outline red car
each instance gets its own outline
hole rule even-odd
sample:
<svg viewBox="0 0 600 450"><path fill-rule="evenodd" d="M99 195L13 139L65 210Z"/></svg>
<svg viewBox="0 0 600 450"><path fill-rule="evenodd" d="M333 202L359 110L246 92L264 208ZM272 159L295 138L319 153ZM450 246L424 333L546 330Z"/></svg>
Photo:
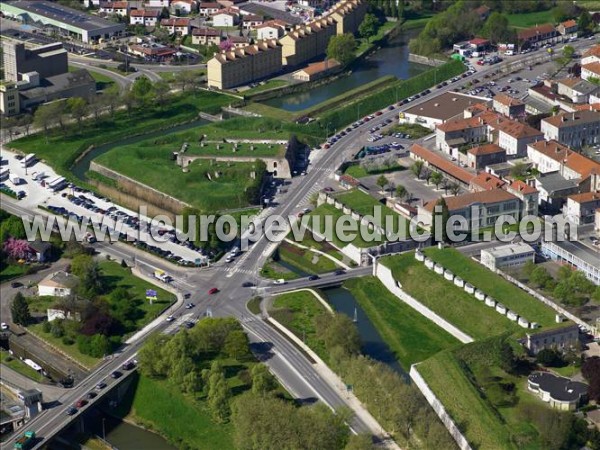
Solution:
<svg viewBox="0 0 600 450"><path fill-rule="evenodd" d="M75 407L79 409L87 405L88 401L84 399L80 399L75 403Z"/></svg>
<svg viewBox="0 0 600 450"><path fill-rule="evenodd" d="M208 294L213 295L211 294L215 294L219 292L219 289L215 287L211 288L208 292Z"/></svg>

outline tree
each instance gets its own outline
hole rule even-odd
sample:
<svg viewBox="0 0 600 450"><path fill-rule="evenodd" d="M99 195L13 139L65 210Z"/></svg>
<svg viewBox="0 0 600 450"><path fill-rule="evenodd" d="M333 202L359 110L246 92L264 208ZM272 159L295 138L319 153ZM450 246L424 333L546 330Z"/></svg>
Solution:
<svg viewBox="0 0 600 450"><path fill-rule="evenodd" d="M576 18L580 13L580 9L574 3L568 2L558 2L557 6L552 9L552 15L555 23L559 23L567 20L568 19Z"/></svg>
<svg viewBox="0 0 600 450"><path fill-rule="evenodd" d="M527 261L522 268L521 271L524 276L529 279L531 276L536 267L535 263L532 261Z"/></svg>
<svg viewBox="0 0 600 450"><path fill-rule="evenodd" d="M329 41L327 49L327 57L339 61L342 65L346 65L354 59L357 45L356 41L353 35L349 33L332 36Z"/></svg>
<svg viewBox="0 0 600 450"><path fill-rule="evenodd" d="M490 41L495 44L507 41L511 35L508 18L504 15L498 12L492 12L486 21L482 31L483 35L489 38Z"/></svg>
<svg viewBox="0 0 600 450"><path fill-rule="evenodd" d="M563 55L565 59L570 60L572 59L575 53L575 50L573 46L569 45L565 45L562 50Z"/></svg>
<svg viewBox="0 0 600 450"><path fill-rule="evenodd" d="M83 119L88 111L88 107L87 103L84 98L78 97L72 97L67 100L67 106L66 108L69 112L72 118L76 120L77 124L80 126Z"/></svg>
<svg viewBox="0 0 600 450"><path fill-rule="evenodd" d="M367 13L364 18L358 29L360 36L366 39L369 41L372 36L376 35L379 24L379 22L376 16L372 14Z"/></svg>
<svg viewBox="0 0 600 450"><path fill-rule="evenodd" d="M553 280L552 276L548 272L545 268L541 266L537 266L532 272L529 280L534 286L539 287L545 287L549 282Z"/></svg>
<svg viewBox="0 0 600 450"><path fill-rule="evenodd" d="M536 356L536 361L546 367L557 367L562 363L562 359L561 355L558 351L548 348L540 350Z"/></svg>
<svg viewBox="0 0 600 450"><path fill-rule="evenodd" d="M152 83L146 76L139 76L133 84L131 91L135 100L139 106L143 108L148 106L152 101L154 96L154 92L153 88Z"/></svg>
<svg viewBox="0 0 600 450"><path fill-rule="evenodd" d="M230 392L223 372L221 371L213 373L212 368L209 380L209 387L207 399L209 409L214 420L219 423L223 423L227 421L231 412L229 402Z"/></svg>
<svg viewBox="0 0 600 450"><path fill-rule="evenodd" d="M360 434L356 435L352 434L349 438L344 450L375 450L376 448L373 443L371 435L367 434Z"/></svg>
<svg viewBox="0 0 600 450"><path fill-rule="evenodd" d="M230 332L225 340L224 346L224 350L228 356L234 359L239 359L244 357L248 355L248 340L246 334L241 330L234 330Z"/></svg>
<svg viewBox="0 0 600 450"><path fill-rule="evenodd" d="M156 98L158 104L162 109L163 104L169 93L170 89L169 83L165 80L158 80L153 85L154 94Z"/></svg>
<svg viewBox="0 0 600 450"><path fill-rule="evenodd" d="M11 305L11 309L12 321L16 324L26 326L31 323L32 319L27 301L21 292L18 292L15 296Z"/></svg>
<svg viewBox="0 0 600 450"><path fill-rule="evenodd" d="M408 193L407 189L402 185L397 185L395 191L395 195L402 200L403 200L407 197Z"/></svg>
<svg viewBox="0 0 600 450"><path fill-rule="evenodd" d="M588 392L590 400L600 401L600 357L594 356L585 360L582 366L581 371L583 376L588 382L590 387Z"/></svg>
<svg viewBox="0 0 600 450"><path fill-rule="evenodd" d="M50 127L55 123L56 119L52 110L49 104L43 104L37 108L34 114L33 122L35 126L39 128L43 128L44 132L46 136L46 142L48 142L48 132Z"/></svg>
<svg viewBox="0 0 600 450"><path fill-rule="evenodd" d="M185 92L187 86L193 86L195 83L197 78L193 71L184 70L177 73L175 77L175 83L180 86L182 92Z"/></svg>
<svg viewBox="0 0 600 450"><path fill-rule="evenodd" d="M430 180L436 187L437 190L443 179L443 178L442 174L436 171L434 171L431 175Z"/></svg>
<svg viewBox="0 0 600 450"><path fill-rule="evenodd" d="M377 178L376 183L380 188L382 190L384 190L384 188L388 183L388 179L384 176L386 175L381 175Z"/></svg>
<svg viewBox="0 0 600 450"><path fill-rule="evenodd" d="M454 183L450 183L448 186L449 189L451 194L455 196L459 194L461 189L459 184L456 182L452 182Z"/></svg>
<svg viewBox="0 0 600 450"><path fill-rule="evenodd" d="M583 10L583 11L579 17L578 22L578 26L579 32L583 35L588 35L592 33L594 28L594 22L591 15L587 10Z"/></svg>
<svg viewBox="0 0 600 450"><path fill-rule="evenodd" d="M25 127L25 131L26 135L29 135L29 131L31 126L33 123L33 116L30 114L26 114L22 115L19 121L19 126Z"/></svg>
<svg viewBox="0 0 600 450"><path fill-rule="evenodd" d="M517 162L511 169L510 174L513 178L520 179L522 180L526 178L528 169L527 165L521 162Z"/></svg>
<svg viewBox="0 0 600 450"><path fill-rule="evenodd" d="M423 161L417 160L410 167L410 169L418 180L419 179L422 173L424 168L424 164Z"/></svg>
<svg viewBox="0 0 600 450"><path fill-rule="evenodd" d="M102 288L101 276L100 269L96 261L89 255L78 255L73 258L71 265L71 272L79 278L79 284L77 290L80 295L85 298L93 298L101 292Z"/></svg>
<svg viewBox="0 0 600 450"><path fill-rule="evenodd" d="M9 237L4 243L3 247L3 251L7 254L8 257L16 260L21 259L26 259L32 253L31 248L27 240L21 239L16 239Z"/></svg>
<svg viewBox="0 0 600 450"><path fill-rule="evenodd" d="M266 365L262 364L257 364L252 367L251 371L252 387L252 392L257 395L264 396L276 388L277 384L274 378L268 369Z"/></svg>
<svg viewBox="0 0 600 450"><path fill-rule="evenodd" d="M102 102L108 107L111 118L113 116L115 111L121 102L120 93L118 86L114 84L105 89L102 95Z"/></svg>

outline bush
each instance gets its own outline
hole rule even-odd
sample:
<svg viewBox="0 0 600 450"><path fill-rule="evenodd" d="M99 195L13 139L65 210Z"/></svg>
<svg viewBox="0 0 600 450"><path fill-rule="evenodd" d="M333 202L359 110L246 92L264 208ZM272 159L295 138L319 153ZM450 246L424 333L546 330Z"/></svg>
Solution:
<svg viewBox="0 0 600 450"><path fill-rule="evenodd" d="M53 336L57 338L61 338L64 334L64 328L63 321L61 320L55 320L51 322L50 332Z"/></svg>
<svg viewBox="0 0 600 450"><path fill-rule="evenodd" d="M47 321L44 321L42 324L42 331L45 333L50 333L51 329L51 323Z"/></svg>
<svg viewBox="0 0 600 450"><path fill-rule="evenodd" d="M73 345L75 342L72 337L68 336L63 336L62 341L63 344L66 345Z"/></svg>

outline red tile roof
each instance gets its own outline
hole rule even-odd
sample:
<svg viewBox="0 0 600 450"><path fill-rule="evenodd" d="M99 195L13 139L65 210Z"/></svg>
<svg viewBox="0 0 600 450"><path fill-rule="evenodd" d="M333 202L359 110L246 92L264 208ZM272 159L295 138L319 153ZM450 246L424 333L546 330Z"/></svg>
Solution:
<svg viewBox="0 0 600 450"><path fill-rule="evenodd" d="M600 76L600 62L596 61L596 62L589 63L582 66L581 67L582 70L585 69L594 73L595 74Z"/></svg>
<svg viewBox="0 0 600 450"><path fill-rule="evenodd" d="M481 38L474 38L469 41L470 44L478 46L482 45L486 45L490 43L491 42L487 39Z"/></svg>
<svg viewBox="0 0 600 450"><path fill-rule="evenodd" d="M161 22L161 26L178 27L188 27L190 24L190 19L188 18L170 18L168 19L162 19Z"/></svg>
<svg viewBox="0 0 600 450"><path fill-rule="evenodd" d="M446 173L465 184L469 184L470 182L475 176L474 174L454 164L430 150L417 144L415 144L411 147L410 152L426 161L431 165Z"/></svg>
<svg viewBox="0 0 600 450"><path fill-rule="evenodd" d="M526 138L539 136L541 140L543 136L542 132L526 124L511 120L504 119L497 122L494 126L494 128L513 137L518 139L522 138Z"/></svg>
<svg viewBox="0 0 600 450"><path fill-rule="evenodd" d="M553 25L549 24L544 24L537 26L523 30L518 32L518 40L529 40L539 35L543 35L550 34L556 31Z"/></svg>
<svg viewBox="0 0 600 450"><path fill-rule="evenodd" d="M595 202L600 201L600 193L598 192L584 192L586 193L581 193L568 196L569 199L577 203L582 203Z"/></svg>
<svg viewBox="0 0 600 450"><path fill-rule="evenodd" d="M577 26L577 22L575 20L571 19L566 21L565 21L561 23L562 26L566 28L570 28L575 27Z"/></svg>
<svg viewBox="0 0 600 450"><path fill-rule="evenodd" d="M583 57L595 56L600 57L600 44L594 46L588 50L583 54Z"/></svg>
<svg viewBox="0 0 600 450"><path fill-rule="evenodd" d="M585 110L596 111L600 111L600 103L595 103L591 104L587 104L577 105L575 107L576 110L581 111Z"/></svg>
<svg viewBox="0 0 600 450"><path fill-rule="evenodd" d="M553 159L558 162L563 164L570 169L580 174L582 178L586 178L592 173L596 173L600 174L600 163L584 156L557 142L552 140L553 141L539 141L529 145L530 147L542 153L546 156Z"/></svg>
<svg viewBox="0 0 600 450"><path fill-rule="evenodd" d="M511 191L515 191L524 194L533 194L539 192L536 188L531 186L524 182L520 180L515 180L509 185L508 190Z"/></svg>
<svg viewBox="0 0 600 450"><path fill-rule="evenodd" d="M486 155L490 154L499 153L504 153L506 149L502 149L502 148L495 144L485 144L485 145L474 147L466 151L476 156Z"/></svg>
<svg viewBox="0 0 600 450"><path fill-rule="evenodd" d="M156 10L148 10L141 9L137 10L132 10L130 13L131 16L136 17L157 17L160 15L160 11Z"/></svg>
<svg viewBox="0 0 600 450"><path fill-rule="evenodd" d="M450 212L466 208L475 204L490 204L508 201L517 199L514 195L502 189L493 189L490 190L464 194L459 196L445 198L448 208ZM425 204L424 207L427 211L433 212L437 200L433 200Z"/></svg>
<svg viewBox="0 0 600 450"><path fill-rule="evenodd" d="M484 190L489 190L493 189L502 188L506 183L506 182L492 174L485 172L480 172L476 177L471 180L470 185L478 187Z"/></svg>
<svg viewBox="0 0 600 450"><path fill-rule="evenodd" d="M498 102L506 106L519 106L524 104L521 100L513 98L513 97L503 94L498 94L494 97L493 102Z"/></svg>

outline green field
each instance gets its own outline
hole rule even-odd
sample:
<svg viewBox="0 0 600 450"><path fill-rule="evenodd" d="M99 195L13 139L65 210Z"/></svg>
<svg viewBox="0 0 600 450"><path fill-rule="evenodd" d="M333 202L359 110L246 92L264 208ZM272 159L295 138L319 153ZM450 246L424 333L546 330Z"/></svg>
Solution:
<svg viewBox="0 0 600 450"><path fill-rule="evenodd" d="M282 261L294 266L304 272L311 274L319 274L333 271L339 267L330 259L309 250L302 249L286 242L282 242L279 248L279 255Z"/></svg>
<svg viewBox="0 0 600 450"><path fill-rule="evenodd" d="M264 83L257 86L253 88L247 89L240 93L246 96L251 96L255 94L263 92L267 90L279 88L286 86L290 83L286 80L276 79L271 79Z"/></svg>
<svg viewBox="0 0 600 450"><path fill-rule="evenodd" d="M390 173L405 170L405 167L398 164L393 165L389 167L385 167L380 169L369 170L362 166L358 164L349 165L344 172L344 174L351 176L355 178L361 178L369 176Z"/></svg>
<svg viewBox="0 0 600 450"><path fill-rule="evenodd" d="M273 302L273 306L270 312L271 316L295 334L299 339L303 341L322 358L326 360L328 355L323 342L317 338L314 320L318 315L328 313L326 309L312 293L305 291L300 291L276 296Z"/></svg>
<svg viewBox="0 0 600 450"><path fill-rule="evenodd" d="M371 196L359 190L352 190L336 195L335 198L353 211L363 215L374 215L375 207L381 207L381 221L374 220L373 222L383 228L388 232L390 231L401 234L401 236L409 236L409 221ZM386 226L389 221L392 225L392 229L388 230Z"/></svg>
<svg viewBox="0 0 600 450"><path fill-rule="evenodd" d="M64 133L57 129L51 130L48 138L43 132L21 138L11 142L10 147L25 153L34 153L58 171L61 175L71 177L69 169L79 155L92 145L96 146L112 142L117 142L125 137L142 134L173 126L179 123L195 120L199 112L216 113L220 111L222 106L231 103L231 97L226 95L208 91L181 94L170 100L168 109L162 109L158 107L135 111L128 115L126 111L117 111L113 117L103 116L101 121L97 124L91 120L85 121L80 127L75 125L66 128L68 132Z"/></svg>
<svg viewBox="0 0 600 450"><path fill-rule="evenodd" d="M261 269L260 274L261 277L273 280L281 279L288 280L293 280L301 277L297 274L280 265L276 261L268 260L265 264Z"/></svg>
<svg viewBox="0 0 600 450"><path fill-rule="evenodd" d="M555 311L545 305L511 283L454 249L443 249L431 248L425 250L425 254L435 261L451 271L456 275L475 286L480 286L485 293L493 297L508 308L516 312L532 322L536 322L545 327L552 327L555 323Z"/></svg>
<svg viewBox="0 0 600 450"><path fill-rule="evenodd" d="M537 25L541 25L547 23L554 24L554 20L551 8L550 10L527 13L510 14L506 17L508 17L509 25L518 28L526 28L533 27Z"/></svg>
<svg viewBox="0 0 600 450"><path fill-rule="evenodd" d="M495 309L486 306L472 295L468 294L462 289L425 267L423 263L417 261L412 252L401 255L381 258L380 262L391 269L394 277L402 284L402 289L461 330L475 339L481 339L506 332L523 335L525 331L520 327L495 311Z"/></svg>
<svg viewBox="0 0 600 450"><path fill-rule="evenodd" d="M156 380L141 376L136 381L125 398L119 405L118 415L123 415L145 427L162 435L173 444L181 448L215 450L234 448L232 439L233 429L230 423L217 424L212 420L204 402L196 402L192 398L181 393L179 389L163 381Z"/></svg>
<svg viewBox="0 0 600 450"><path fill-rule="evenodd" d="M37 382L42 382L46 379L43 375L27 365L16 357L11 355L6 351L2 350L0 353L0 357L2 364L10 368L24 376L33 380Z"/></svg>
<svg viewBox="0 0 600 450"><path fill-rule="evenodd" d="M22 276L22 275L26 274L27 270L29 266L26 266L22 264L13 263L15 264L8 264L4 265L0 271L0 282L5 282L11 279Z"/></svg>
<svg viewBox="0 0 600 450"><path fill-rule="evenodd" d="M390 293L376 277L363 277L349 280L344 283L344 287L349 290L387 343L404 369L408 371L411 365L424 360L434 355L440 351L461 344L455 338Z"/></svg>
<svg viewBox="0 0 600 450"><path fill-rule="evenodd" d="M132 178L191 205L203 211L215 211L226 209L242 208L249 205L244 194L246 189L256 182L250 177L250 173L259 166L254 162L217 162L213 160L197 160L187 166L188 172L185 172L170 159L172 149L149 146L143 149L135 148L125 152L120 148L115 148L97 158L97 162L124 175Z"/></svg>

